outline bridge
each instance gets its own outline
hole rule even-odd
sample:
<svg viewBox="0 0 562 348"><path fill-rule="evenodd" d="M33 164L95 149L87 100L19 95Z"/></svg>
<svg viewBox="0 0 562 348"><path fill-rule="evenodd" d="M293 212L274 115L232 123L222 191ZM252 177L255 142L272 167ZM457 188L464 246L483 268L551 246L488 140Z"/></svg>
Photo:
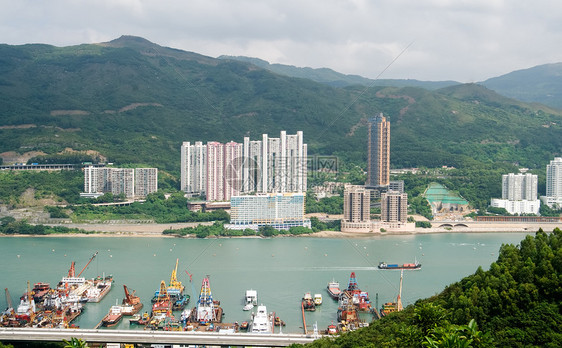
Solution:
<svg viewBox="0 0 562 348"><path fill-rule="evenodd" d="M290 334L259 334L237 333L178 331L126 330L67 329L28 328L0 328L0 341L35 341L60 342L64 339L69 340L73 337L84 340L89 343L117 343L172 344L218 346L257 346L284 347L293 344L307 344L318 338L312 335Z"/></svg>

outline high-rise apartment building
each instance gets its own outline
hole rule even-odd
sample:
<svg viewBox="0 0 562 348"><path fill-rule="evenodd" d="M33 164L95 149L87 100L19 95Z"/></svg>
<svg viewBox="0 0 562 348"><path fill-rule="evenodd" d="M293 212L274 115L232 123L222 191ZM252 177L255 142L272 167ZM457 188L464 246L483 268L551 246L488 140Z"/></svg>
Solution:
<svg viewBox="0 0 562 348"><path fill-rule="evenodd" d="M370 190L363 186L355 185L345 185L344 190L344 201L343 205L344 215L341 224L341 232L371 232L370 209Z"/></svg>
<svg viewBox="0 0 562 348"><path fill-rule="evenodd" d="M389 185L390 175L390 122L388 122L381 112L380 114L368 120L368 170L366 186L371 187L385 186Z"/></svg>
<svg viewBox="0 0 562 348"><path fill-rule="evenodd" d="M84 192L80 196L89 197L94 197L99 196L105 193L111 193L115 195L124 194L127 198L144 197L149 194L158 190L157 180L157 168L113 168L88 166L84 168Z"/></svg>
<svg viewBox="0 0 562 348"><path fill-rule="evenodd" d="M558 208L562 207L562 157L556 157L547 165L546 170L546 196L542 196L541 200L551 208Z"/></svg>
<svg viewBox="0 0 562 348"><path fill-rule="evenodd" d="M368 222L370 219L370 191L363 186L355 185L346 185L344 189L344 221L349 222Z"/></svg>
<svg viewBox="0 0 562 348"><path fill-rule="evenodd" d="M256 230L261 226L269 225L277 229L288 229L294 226L302 226L310 228L310 220L304 217L304 210L305 198L304 193L270 193L266 194L235 196L231 197L231 217L230 224L225 226L230 229L243 229L250 228Z"/></svg>
<svg viewBox="0 0 562 348"><path fill-rule="evenodd" d="M188 193L198 193L205 192L206 188L207 168L207 146L199 141L192 144L189 142L184 142L181 147L181 190Z"/></svg>
<svg viewBox="0 0 562 348"><path fill-rule="evenodd" d="M395 191L389 191L381 194L381 221L386 222L398 222L405 223L407 220L407 216L408 198L407 193L402 193Z"/></svg>
<svg viewBox="0 0 562 348"><path fill-rule="evenodd" d="M497 199L493 198L491 201L491 207L504 208L509 214L539 214L540 202L537 198L538 176L529 173L523 174L517 174L511 173L509 174L502 175L502 199Z"/></svg>
<svg viewBox="0 0 562 348"><path fill-rule="evenodd" d="M158 191L158 168L136 168L134 171L134 196L139 197L145 197L149 194Z"/></svg>
<svg viewBox="0 0 562 348"><path fill-rule="evenodd" d="M502 175L502 199L513 200L533 200L537 199L538 176L529 173L523 174L517 174L512 173L508 174Z"/></svg>
<svg viewBox="0 0 562 348"><path fill-rule="evenodd" d="M307 187L307 144L304 144L302 131L298 131L296 135L287 135L285 131L281 131L279 138L272 138L263 133L261 140L251 141L249 137L245 137L242 144L232 142L225 144L214 142L209 142L204 146L200 141L192 145L188 142L184 142L181 149L181 180L182 190L189 193L197 193L206 195L208 201L227 201L232 196L242 193L270 193L305 192ZM205 185L198 185L202 180Z"/></svg>

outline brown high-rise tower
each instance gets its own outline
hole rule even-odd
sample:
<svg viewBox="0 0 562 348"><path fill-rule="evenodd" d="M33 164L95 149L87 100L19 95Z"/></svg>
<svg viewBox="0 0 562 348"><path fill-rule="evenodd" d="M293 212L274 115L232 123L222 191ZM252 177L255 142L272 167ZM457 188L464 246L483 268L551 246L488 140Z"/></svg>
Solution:
<svg viewBox="0 0 562 348"><path fill-rule="evenodd" d="M389 186L390 153L390 124L383 115L381 112L380 114L370 119L369 118L368 131L368 169L366 186L370 187Z"/></svg>

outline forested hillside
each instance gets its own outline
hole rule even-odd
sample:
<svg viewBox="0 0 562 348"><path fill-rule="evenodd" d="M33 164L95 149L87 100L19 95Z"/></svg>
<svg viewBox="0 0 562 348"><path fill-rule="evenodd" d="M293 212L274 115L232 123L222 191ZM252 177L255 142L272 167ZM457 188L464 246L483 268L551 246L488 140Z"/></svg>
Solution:
<svg viewBox="0 0 562 348"><path fill-rule="evenodd" d="M514 163L533 168L541 168L562 149L561 112L537 105L529 105L504 98L478 85L462 85L434 91L419 88L373 87L331 87L308 80L282 76L248 63L207 57L193 53L162 47L137 37L122 37L108 43L58 48L46 45L0 46L0 151L5 158L26 152L41 156L45 161L64 151L88 151L94 159L101 158L117 164L134 163L156 166L177 175L179 171L179 149L182 141L241 141L244 135L257 139L263 132L275 137L281 129L291 133L303 129L310 155L339 155L341 160L364 165L366 157L366 119L382 111L392 123L391 158L392 167L453 165L460 168L488 163Z"/></svg>
<svg viewBox="0 0 562 348"><path fill-rule="evenodd" d="M551 233L537 232L535 236L528 235L519 245L502 245L497 261L491 264L488 271L478 268L475 273L449 286L441 293L431 298L417 301L414 305L409 306L402 312L392 313L383 319L372 323L369 327L334 338L324 338L307 346L314 347L516 347L562 347L562 236L562 230L556 229Z"/></svg>

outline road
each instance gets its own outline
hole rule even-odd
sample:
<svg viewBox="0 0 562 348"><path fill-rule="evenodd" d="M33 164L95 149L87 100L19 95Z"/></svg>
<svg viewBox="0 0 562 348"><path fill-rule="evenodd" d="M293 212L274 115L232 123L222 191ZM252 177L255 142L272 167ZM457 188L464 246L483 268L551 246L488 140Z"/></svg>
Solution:
<svg viewBox="0 0 562 348"><path fill-rule="evenodd" d="M184 344L226 346L259 346L282 347L297 343L303 344L312 342L315 338L311 335L287 334L263 334L255 335L244 333L189 332L177 331L171 331L167 332L159 331L131 330L103 330L81 329L56 329L34 328L0 328L0 341L41 341L60 342L64 339L68 340L72 337L78 338L87 342L112 343Z"/></svg>

